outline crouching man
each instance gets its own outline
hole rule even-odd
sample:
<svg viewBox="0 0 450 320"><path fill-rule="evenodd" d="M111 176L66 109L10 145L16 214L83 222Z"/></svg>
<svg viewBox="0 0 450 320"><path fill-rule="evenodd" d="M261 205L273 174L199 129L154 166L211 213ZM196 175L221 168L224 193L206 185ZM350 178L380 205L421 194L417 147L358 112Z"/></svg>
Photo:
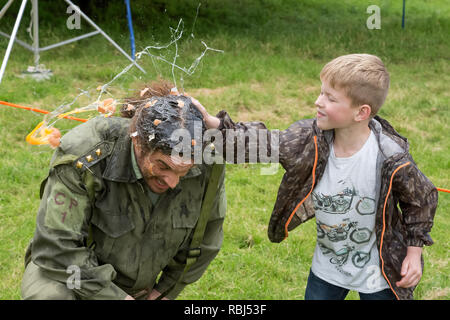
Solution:
<svg viewBox="0 0 450 320"><path fill-rule="evenodd" d="M179 142L171 137L174 130L183 129L193 132L195 123L202 123L202 131L206 130L202 116L187 97L170 95L170 85L162 85L146 90L146 94L128 105L122 114L130 117L97 117L71 130L64 136L51 161L49 175L41 186L41 202L37 216L35 235L27 250L25 259L26 267L21 287L22 299L153 299L164 296L170 299L176 298L186 285L199 279L216 256L222 244L226 202L224 186L224 165L213 171L213 165L195 164L185 155L181 157L174 156L172 151ZM189 247L198 222L205 226L198 248ZM210 209L207 220L199 221L200 212L207 203ZM213 195L205 197L209 183L214 180L215 189ZM188 260L191 267L185 269Z"/></svg>

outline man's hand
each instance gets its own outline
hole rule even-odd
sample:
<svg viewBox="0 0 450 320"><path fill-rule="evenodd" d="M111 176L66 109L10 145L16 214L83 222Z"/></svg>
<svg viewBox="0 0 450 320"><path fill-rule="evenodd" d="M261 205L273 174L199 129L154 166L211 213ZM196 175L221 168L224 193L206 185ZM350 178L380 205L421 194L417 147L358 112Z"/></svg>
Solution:
<svg viewBox="0 0 450 320"><path fill-rule="evenodd" d="M150 294L148 298L146 299L149 300L154 300L160 296L161 294L160 292L155 289L153 289ZM164 297L164 298L160 299L163 300L169 300L169 299Z"/></svg>
<svg viewBox="0 0 450 320"><path fill-rule="evenodd" d="M153 289L150 293L147 299L148 300L154 300L160 296L161 294L160 292L155 289ZM127 295L124 300L135 300L132 296L128 295ZM169 300L169 299L164 297L160 300ZM143 290L145 291L140 291L143 292L147 292L147 290ZM139 293L138 295L140 295Z"/></svg>
<svg viewBox="0 0 450 320"><path fill-rule="evenodd" d="M418 284L421 278L422 274L421 258L422 248L420 247L407 247L407 254L402 264L401 273L402 279L395 284L399 287L406 288L414 286Z"/></svg>
<svg viewBox="0 0 450 320"><path fill-rule="evenodd" d="M216 129L218 128L220 124L220 120L216 117L210 115L204 107L199 101L192 97L190 97L192 102L200 112L202 115L208 129Z"/></svg>

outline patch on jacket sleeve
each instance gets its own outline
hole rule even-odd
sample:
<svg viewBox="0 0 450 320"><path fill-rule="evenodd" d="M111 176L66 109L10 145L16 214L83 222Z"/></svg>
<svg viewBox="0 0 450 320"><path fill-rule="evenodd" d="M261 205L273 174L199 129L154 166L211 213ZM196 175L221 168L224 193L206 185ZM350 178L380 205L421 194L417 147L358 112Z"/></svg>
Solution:
<svg viewBox="0 0 450 320"><path fill-rule="evenodd" d="M89 204L88 196L75 193L62 183L55 179L51 179L47 184L48 192L47 189L45 195L46 199L45 226L52 229L72 232L81 235L81 231L85 217L85 212Z"/></svg>

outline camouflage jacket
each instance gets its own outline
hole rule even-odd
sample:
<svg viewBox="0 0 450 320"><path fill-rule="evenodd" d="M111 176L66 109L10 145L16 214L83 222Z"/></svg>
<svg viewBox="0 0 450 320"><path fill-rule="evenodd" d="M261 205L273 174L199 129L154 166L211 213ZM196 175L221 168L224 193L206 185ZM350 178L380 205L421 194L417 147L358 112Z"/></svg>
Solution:
<svg viewBox="0 0 450 320"><path fill-rule="evenodd" d="M401 279L400 270L409 246L431 245L433 242L429 234L431 230L438 199L437 190L417 167L408 151L409 147L407 139L399 135L386 120L376 116L369 124L377 139L380 150L377 161L377 204L375 229L380 257L380 268L390 287L398 299L412 299L414 287L408 288L396 287L395 283ZM289 231L315 216L313 201L310 196L315 186L324 173L334 135L334 130L323 131L318 128L315 119L299 120L285 130L277 133L279 137L279 145L264 145L268 153L279 152L279 162L286 171L280 185L268 228L269 239L273 242L280 242L287 238ZM262 141L260 132L257 146L252 149L259 153L262 143L270 142L275 131L269 131L262 122L234 123L225 111L221 111L217 116L221 121L220 129L224 138L226 129L232 129L238 131L237 137L246 136L245 161L249 161L249 134L254 129L265 131L267 136ZM226 137L223 141L224 145L237 144ZM239 153L235 149L234 156ZM232 161L239 162L235 157Z"/></svg>
<svg viewBox="0 0 450 320"><path fill-rule="evenodd" d="M82 299L122 299L128 294L133 296L143 290L155 288L161 292L175 284L183 270L188 247L197 221L211 170L211 166L200 165L193 167L174 189L170 189L154 201L147 185L141 177L132 152L132 144L128 131L130 120L122 118L110 118L98 117L74 128L64 136L51 161L49 176L41 185L41 203L38 212L34 237L27 251L26 262L32 260L50 279L65 283L70 275L67 271L70 266L77 266L81 272L80 286L73 289L76 296ZM226 209L224 179L222 175L203 239L200 257L185 275L177 292L171 291L167 297L175 298L184 286L199 279L220 249L223 238L222 227ZM89 183L95 194L89 196Z"/></svg>

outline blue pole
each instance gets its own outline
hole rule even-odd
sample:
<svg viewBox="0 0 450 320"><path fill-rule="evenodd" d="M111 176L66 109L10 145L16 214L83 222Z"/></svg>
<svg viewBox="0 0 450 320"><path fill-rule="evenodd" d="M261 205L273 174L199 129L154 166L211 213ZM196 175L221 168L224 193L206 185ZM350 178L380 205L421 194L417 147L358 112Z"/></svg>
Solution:
<svg viewBox="0 0 450 320"><path fill-rule="evenodd" d="M129 0L125 0L125 2L127 10L127 14L128 26L130 34L131 53L133 60L135 60L135 44L134 33L133 29L131 11L130 4Z"/></svg>
<svg viewBox="0 0 450 320"><path fill-rule="evenodd" d="M402 27L404 30L405 24L405 4L406 0L403 0L403 4L402 19Z"/></svg>

